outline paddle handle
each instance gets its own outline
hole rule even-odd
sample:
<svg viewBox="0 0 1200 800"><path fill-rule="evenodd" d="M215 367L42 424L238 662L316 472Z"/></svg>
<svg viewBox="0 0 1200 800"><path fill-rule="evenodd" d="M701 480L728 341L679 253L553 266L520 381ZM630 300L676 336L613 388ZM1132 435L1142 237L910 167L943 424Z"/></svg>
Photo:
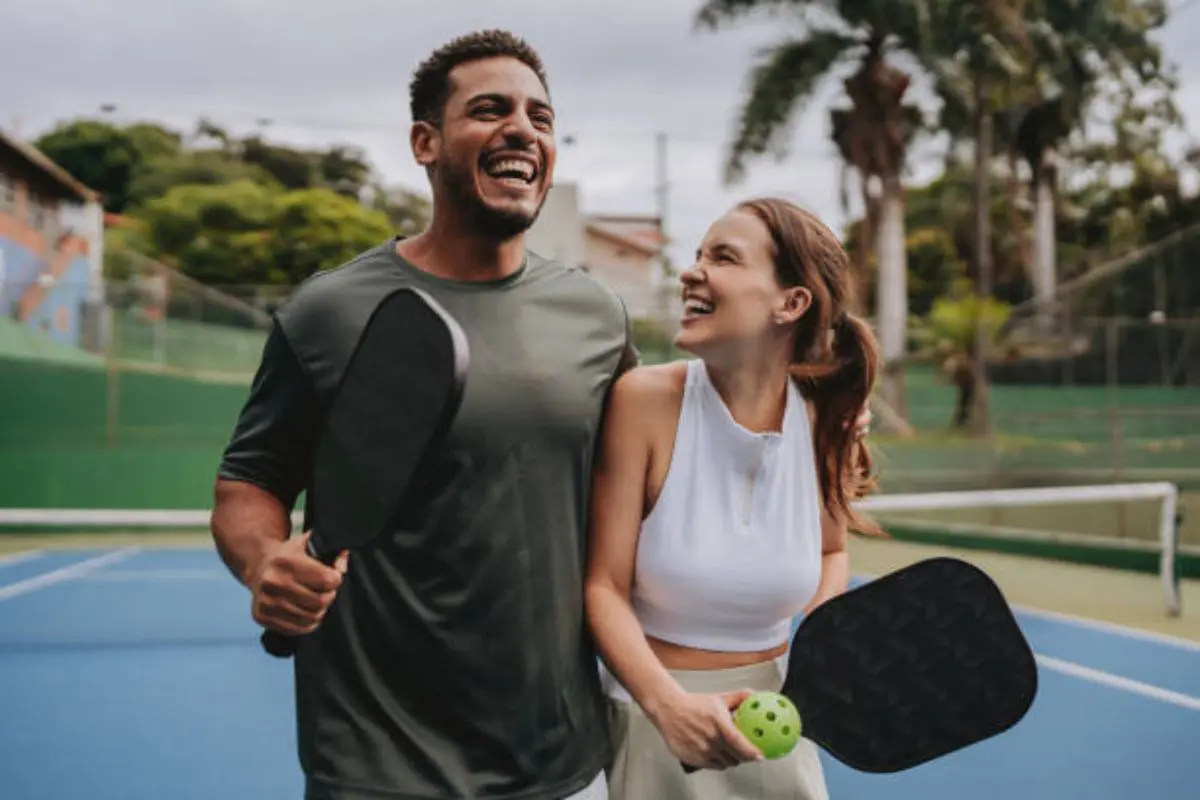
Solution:
<svg viewBox="0 0 1200 800"><path fill-rule="evenodd" d="M298 648L300 638L271 629L267 629L260 635L260 644L265 652L277 658L285 659L293 656ZM314 548L311 537L305 546L309 555L330 567L337 556L337 551L325 556L320 556Z"/></svg>

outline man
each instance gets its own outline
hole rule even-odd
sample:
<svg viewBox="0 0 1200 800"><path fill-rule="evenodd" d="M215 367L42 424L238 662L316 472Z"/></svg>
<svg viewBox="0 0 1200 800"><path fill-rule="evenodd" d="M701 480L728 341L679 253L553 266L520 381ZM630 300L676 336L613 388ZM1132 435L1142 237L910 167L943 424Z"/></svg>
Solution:
<svg viewBox="0 0 1200 800"><path fill-rule="evenodd" d="M505 32L487 31L453 40L419 65L411 85L411 151L430 177L434 214L429 229L409 239L391 241L305 283L277 316L254 385L219 470L212 530L219 551L231 570L252 592L253 619L274 630L302 636L295 663L299 752L309 798L501 798L519 800L604 797L602 771L609 758L594 651L586 633L582 607L586 510L593 445L609 385L632 360L627 316L619 299L586 275L526 252L523 239L545 200L555 165L554 113L540 59L524 42ZM435 486L414 516L424 521L326 566L304 555L306 535L288 538L290 508L307 486L321 414L365 319L386 290L411 283L430 291L466 328L472 355L464 403L430 476Z"/></svg>

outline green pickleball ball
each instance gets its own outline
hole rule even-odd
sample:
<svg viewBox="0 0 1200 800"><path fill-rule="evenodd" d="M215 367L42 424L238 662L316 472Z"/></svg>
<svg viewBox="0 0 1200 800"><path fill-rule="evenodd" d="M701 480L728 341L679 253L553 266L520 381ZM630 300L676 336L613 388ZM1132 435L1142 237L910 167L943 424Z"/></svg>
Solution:
<svg viewBox="0 0 1200 800"><path fill-rule="evenodd" d="M795 705L784 695L774 692L759 692L750 696L738 706L733 715L736 727L770 759L780 758L791 752L801 737L801 720Z"/></svg>

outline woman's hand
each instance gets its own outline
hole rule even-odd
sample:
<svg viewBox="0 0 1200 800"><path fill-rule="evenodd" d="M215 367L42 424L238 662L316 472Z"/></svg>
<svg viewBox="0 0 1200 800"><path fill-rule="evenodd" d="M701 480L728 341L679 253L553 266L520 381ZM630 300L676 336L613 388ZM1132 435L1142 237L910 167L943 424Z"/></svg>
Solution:
<svg viewBox="0 0 1200 800"><path fill-rule="evenodd" d="M698 768L723 769L747 762L762 760L763 754L734 726L731 711L753 693L747 689L719 694L699 694L685 693L674 696L671 701L660 706L651 718L670 750L683 764Z"/></svg>
<svg viewBox="0 0 1200 800"><path fill-rule="evenodd" d="M856 441L862 441L869 433L871 424L873 420L873 415L868 405L864 406L854 423L852 435Z"/></svg>

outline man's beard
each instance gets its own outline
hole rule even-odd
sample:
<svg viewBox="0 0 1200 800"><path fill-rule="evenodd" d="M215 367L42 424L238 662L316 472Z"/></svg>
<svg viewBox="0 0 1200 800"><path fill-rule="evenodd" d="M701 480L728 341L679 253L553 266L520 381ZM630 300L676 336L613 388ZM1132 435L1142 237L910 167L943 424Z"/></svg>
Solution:
<svg viewBox="0 0 1200 800"><path fill-rule="evenodd" d="M474 191L470 172L451 167L443 167L441 182L453 207L462 213L466 222L476 231L496 241L508 241L524 233L536 222L545 201L545 196L531 214L521 211L504 211L487 206Z"/></svg>

